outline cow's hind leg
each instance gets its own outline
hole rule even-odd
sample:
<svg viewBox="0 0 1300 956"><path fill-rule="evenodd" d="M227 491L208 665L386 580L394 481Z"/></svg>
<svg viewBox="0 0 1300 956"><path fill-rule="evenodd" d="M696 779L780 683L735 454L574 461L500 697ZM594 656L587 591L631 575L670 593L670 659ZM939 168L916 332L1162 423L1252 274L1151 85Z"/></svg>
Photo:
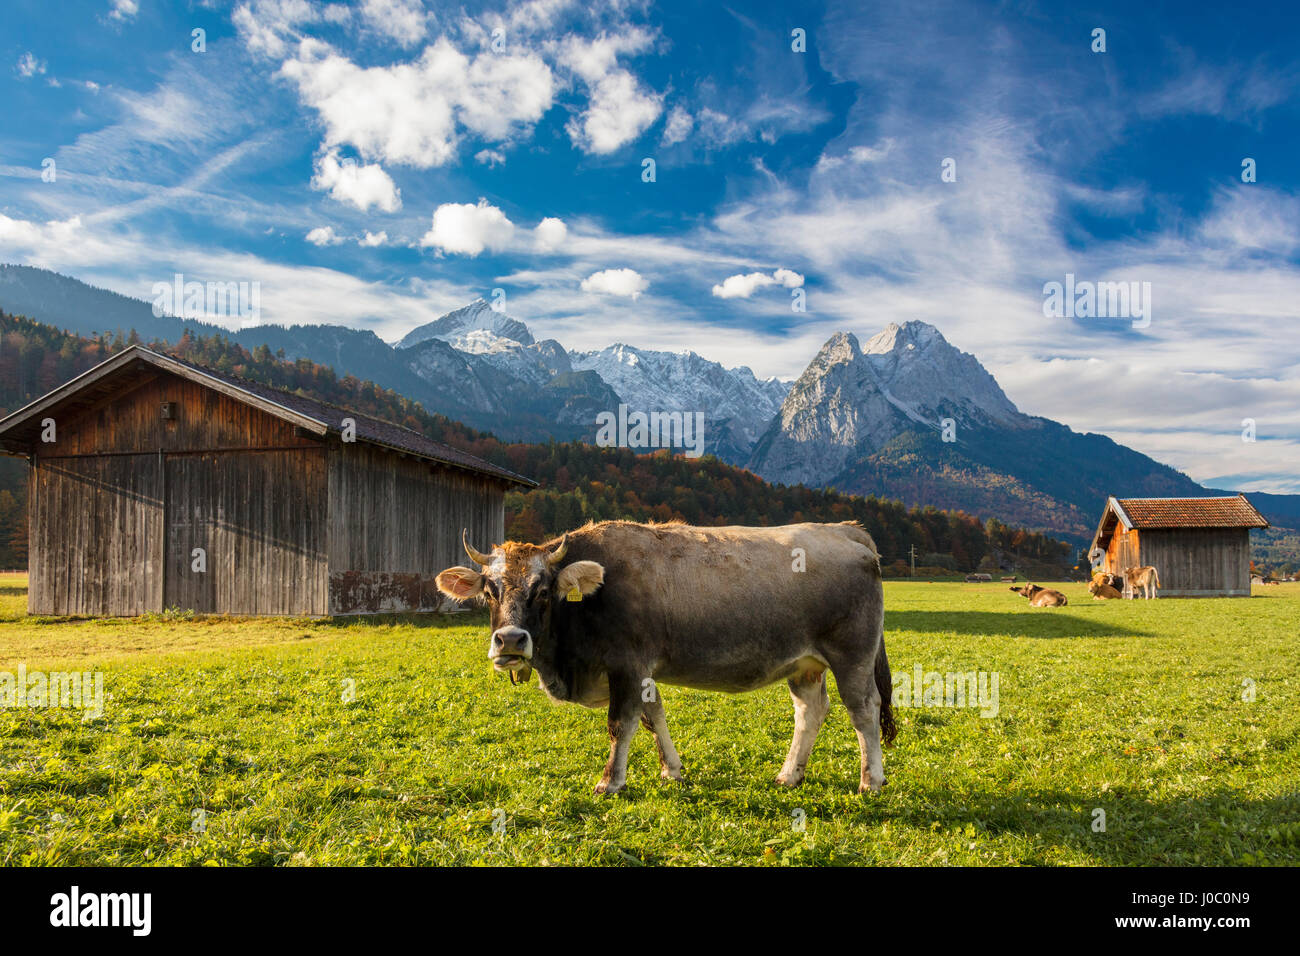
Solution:
<svg viewBox="0 0 1300 956"><path fill-rule="evenodd" d="M873 670L859 661L849 666L834 670L840 696L848 711L859 741L861 759L859 792L878 792L886 782L881 749L881 698Z"/></svg>
<svg viewBox="0 0 1300 956"><path fill-rule="evenodd" d="M665 710L656 688L654 694L655 699L644 703L640 720L642 725L654 735L660 764L662 778L678 781L682 780L682 763L671 738L667 724Z"/></svg>
<svg viewBox="0 0 1300 956"><path fill-rule="evenodd" d="M816 739L829 710L829 701L824 672L799 674L787 681L794 706L795 728L790 749L776 782L785 786L796 786L804 780L805 768Z"/></svg>
<svg viewBox="0 0 1300 956"><path fill-rule="evenodd" d="M608 730L611 742L610 755L601 779L595 787L595 794L615 795L625 786L628 755L632 738L636 731L642 706L639 694L640 686L636 680L623 675L609 674L610 696L608 714Z"/></svg>

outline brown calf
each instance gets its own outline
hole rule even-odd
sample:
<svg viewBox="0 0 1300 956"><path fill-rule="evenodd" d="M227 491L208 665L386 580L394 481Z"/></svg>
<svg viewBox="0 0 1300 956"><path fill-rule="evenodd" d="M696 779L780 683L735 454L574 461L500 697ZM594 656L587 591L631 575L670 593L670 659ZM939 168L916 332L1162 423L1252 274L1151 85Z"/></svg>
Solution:
<svg viewBox="0 0 1300 956"><path fill-rule="evenodd" d="M1160 585L1158 573L1154 566L1143 566L1141 567L1132 567L1125 570L1126 591L1130 595L1135 595L1137 589L1141 588L1146 599L1151 599Z"/></svg>

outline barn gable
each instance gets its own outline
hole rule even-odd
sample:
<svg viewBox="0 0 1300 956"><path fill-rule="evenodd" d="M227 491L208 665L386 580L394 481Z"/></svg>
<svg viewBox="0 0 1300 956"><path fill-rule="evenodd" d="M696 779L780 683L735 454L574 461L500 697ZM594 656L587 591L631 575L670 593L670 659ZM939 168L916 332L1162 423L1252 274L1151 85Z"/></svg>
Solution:
<svg viewBox="0 0 1300 956"><path fill-rule="evenodd" d="M1155 566L1161 580L1161 593L1168 597L1250 596L1249 533L1252 528L1267 528L1269 524L1242 494L1230 497L1198 498L1109 498L1092 542L1092 553L1101 552L1100 568L1121 577L1128 567Z"/></svg>
<svg viewBox="0 0 1300 956"><path fill-rule="evenodd" d="M139 346L132 346L0 421L0 450L27 455L39 444L43 419L55 416L56 421L75 420L87 412L100 411L144 384L171 376L195 383L208 391L228 397L251 412L231 412L235 406L227 404L221 409L225 414L250 415L254 408L295 428L299 436L341 436L344 418L354 421L357 441L503 479L506 483L536 487L532 480L406 428L347 409L179 360ZM161 417L149 418L156 436L165 432ZM227 418L218 417L217 425L226 424ZM217 403L215 394L204 401ZM187 421L202 422L206 417Z"/></svg>
<svg viewBox="0 0 1300 956"><path fill-rule="evenodd" d="M132 347L0 421L0 451L26 456L31 464L29 492L29 612L45 614L131 615L176 606L211 614L318 614L431 609L439 603L432 576L458 559L460 530L467 527L478 541L502 539L504 489L535 482L391 423Z"/></svg>

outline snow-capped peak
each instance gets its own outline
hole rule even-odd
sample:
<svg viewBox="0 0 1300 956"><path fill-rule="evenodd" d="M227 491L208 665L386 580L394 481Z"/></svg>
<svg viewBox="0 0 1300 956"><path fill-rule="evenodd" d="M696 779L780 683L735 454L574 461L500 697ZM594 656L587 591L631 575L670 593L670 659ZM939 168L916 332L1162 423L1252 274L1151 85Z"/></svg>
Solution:
<svg viewBox="0 0 1300 956"><path fill-rule="evenodd" d="M465 307L450 312L431 322L413 329L397 343L397 349L408 348L433 338L447 341L459 350L478 354L506 347L531 345L535 340L525 324L496 309L480 297Z"/></svg>

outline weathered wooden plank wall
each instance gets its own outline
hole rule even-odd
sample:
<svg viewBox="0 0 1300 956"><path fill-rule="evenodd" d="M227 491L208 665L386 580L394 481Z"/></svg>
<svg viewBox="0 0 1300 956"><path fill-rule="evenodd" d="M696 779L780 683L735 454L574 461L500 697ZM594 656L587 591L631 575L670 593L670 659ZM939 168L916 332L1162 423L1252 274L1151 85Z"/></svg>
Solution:
<svg viewBox="0 0 1300 956"><path fill-rule="evenodd" d="M418 459L402 457L371 446L351 443L333 443L330 447L329 482L329 550L331 613L364 613L377 611L431 609L440 600L431 580L442 569L468 562L461 544L461 529L468 528L471 542L482 551L504 539L504 491L501 482L461 470L437 466Z"/></svg>
<svg viewBox="0 0 1300 956"><path fill-rule="evenodd" d="M1161 593L1167 596L1250 596L1249 568L1250 552L1248 529L1150 529L1142 532L1142 551L1143 563L1157 568L1161 583Z"/></svg>
<svg viewBox="0 0 1300 956"><path fill-rule="evenodd" d="M326 449L320 446L293 450L212 454L178 454L167 456L166 490L168 531L165 605L211 613L271 615L326 614L328 609L328 568L326 562ZM193 549L202 547L206 553L206 572L195 572Z"/></svg>
<svg viewBox="0 0 1300 956"><path fill-rule="evenodd" d="M38 462L32 471L29 493L29 526L30 530L28 611L32 614L131 615L161 608L162 566L157 546L162 534L161 469L156 455L122 455L100 458L47 459Z"/></svg>

